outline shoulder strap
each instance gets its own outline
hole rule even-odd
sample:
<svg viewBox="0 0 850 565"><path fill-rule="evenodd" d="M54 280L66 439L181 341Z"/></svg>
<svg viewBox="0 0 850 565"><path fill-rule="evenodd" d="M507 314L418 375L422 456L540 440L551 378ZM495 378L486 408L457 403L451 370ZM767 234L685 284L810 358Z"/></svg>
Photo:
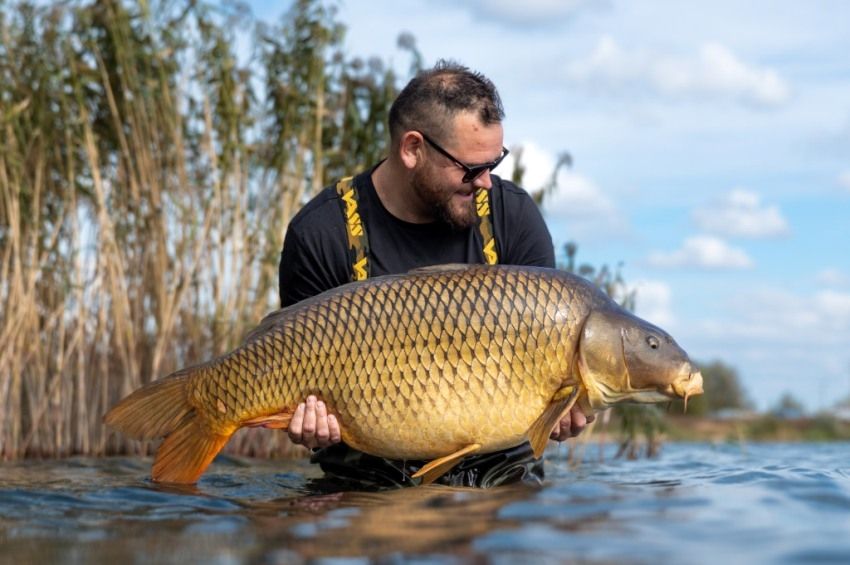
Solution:
<svg viewBox="0 0 850 565"><path fill-rule="evenodd" d="M480 219L479 224L479 230L482 240L482 250L487 264L493 265L497 264L499 259L496 247L496 241L491 216L490 195L489 197L490 190L479 188L475 196L477 213Z"/></svg>
<svg viewBox="0 0 850 565"><path fill-rule="evenodd" d="M336 184L336 190L339 196L340 207L346 224L349 248L349 253L352 271L351 280L358 281L367 279L370 273L369 252L368 239L365 226L362 221L358 208L359 201L358 192L352 182L353 178L349 176L342 179Z"/></svg>
<svg viewBox="0 0 850 565"><path fill-rule="evenodd" d="M345 177L336 183L336 190L340 198L340 206L346 224L352 273L351 280L356 281L364 280L370 276L369 248L368 237L358 209L359 201L358 192L352 182L353 177ZM486 263L492 265L497 264L499 259L496 245L496 241L492 223L489 190L479 189L476 193L476 210L480 219L478 227L482 242L482 250Z"/></svg>

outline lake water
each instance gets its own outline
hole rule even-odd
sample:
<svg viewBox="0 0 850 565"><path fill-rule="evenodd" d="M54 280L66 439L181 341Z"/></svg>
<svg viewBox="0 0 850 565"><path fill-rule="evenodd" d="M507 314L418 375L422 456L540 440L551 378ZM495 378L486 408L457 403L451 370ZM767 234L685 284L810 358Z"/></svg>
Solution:
<svg viewBox="0 0 850 565"><path fill-rule="evenodd" d="M565 446L547 451L547 479L543 487L513 486L483 490L428 487L380 492L315 492L309 479L319 476L307 462L218 458L195 488L164 487L148 481L149 458L74 459L58 461L30 461L0 464L0 561L11 563L341 563L377 562L382 563L711 563L850 563L850 443L738 445L666 444L657 458L632 461L613 459L613 447L588 446L579 465L569 464Z"/></svg>

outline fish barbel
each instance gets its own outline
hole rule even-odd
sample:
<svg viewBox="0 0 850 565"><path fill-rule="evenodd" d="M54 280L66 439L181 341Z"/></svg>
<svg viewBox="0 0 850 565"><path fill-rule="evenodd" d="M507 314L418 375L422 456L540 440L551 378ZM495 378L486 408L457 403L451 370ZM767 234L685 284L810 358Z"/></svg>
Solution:
<svg viewBox="0 0 850 565"><path fill-rule="evenodd" d="M541 457L552 429L577 401L587 415L621 402L658 402L702 393L702 377L669 334L624 310L587 280L560 270L533 267L446 265L341 286L268 315L238 348L207 363L184 369L140 388L116 405L105 417L105 423L138 440L164 437L151 471L154 481L194 484L237 428L252 426L286 429L298 404L311 394L323 400L339 422L343 441L357 449L383 458L432 460L417 473L428 484L452 468L465 454L494 452L530 441L536 457Z"/></svg>

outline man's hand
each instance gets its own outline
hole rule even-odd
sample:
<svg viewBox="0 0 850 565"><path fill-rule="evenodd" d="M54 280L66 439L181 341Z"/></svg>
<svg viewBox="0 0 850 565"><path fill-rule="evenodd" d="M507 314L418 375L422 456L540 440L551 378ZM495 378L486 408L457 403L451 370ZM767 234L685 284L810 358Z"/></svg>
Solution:
<svg viewBox="0 0 850 565"><path fill-rule="evenodd" d="M583 431L587 424L592 423L595 419L595 415L586 416L579 406L575 405L571 410L569 414L562 419L554 428L550 436L550 439L560 442L578 435Z"/></svg>
<svg viewBox="0 0 850 565"><path fill-rule="evenodd" d="M333 415L328 415L325 403L311 394L305 401L298 406L290 422L288 430L288 436L293 443L304 446L310 449L317 447L326 447L341 441L341 435L337 418Z"/></svg>

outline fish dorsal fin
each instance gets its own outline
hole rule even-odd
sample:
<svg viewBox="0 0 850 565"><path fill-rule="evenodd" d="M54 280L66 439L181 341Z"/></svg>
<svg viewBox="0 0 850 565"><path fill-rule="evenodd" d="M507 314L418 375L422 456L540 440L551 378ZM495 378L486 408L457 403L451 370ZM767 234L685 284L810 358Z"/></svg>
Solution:
<svg viewBox="0 0 850 565"><path fill-rule="evenodd" d="M462 263L449 263L447 264L440 264L414 268L408 271L408 274L424 274L433 273L448 272L467 269L475 265Z"/></svg>
<svg viewBox="0 0 850 565"><path fill-rule="evenodd" d="M580 391L580 386L570 385L557 391L545 410L529 429L528 436L535 458L540 458L543 454L554 426L566 415L576 402Z"/></svg>
<svg viewBox="0 0 850 565"><path fill-rule="evenodd" d="M467 446L446 456L431 461L425 465L411 477L416 478L422 477L422 485L430 484L458 464L465 455L477 452L481 448L480 444L475 443Z"/></svg>
<svg viewBox="0 0 850 565"><path fill-rule="evenodd" d="M270 329L279 324L281 320L285 318L287 311L286 307L272 312L265 316L256 327L251 330L246 336L243 341L243 345L252 341L259 336L266 334Z"/></svg>

